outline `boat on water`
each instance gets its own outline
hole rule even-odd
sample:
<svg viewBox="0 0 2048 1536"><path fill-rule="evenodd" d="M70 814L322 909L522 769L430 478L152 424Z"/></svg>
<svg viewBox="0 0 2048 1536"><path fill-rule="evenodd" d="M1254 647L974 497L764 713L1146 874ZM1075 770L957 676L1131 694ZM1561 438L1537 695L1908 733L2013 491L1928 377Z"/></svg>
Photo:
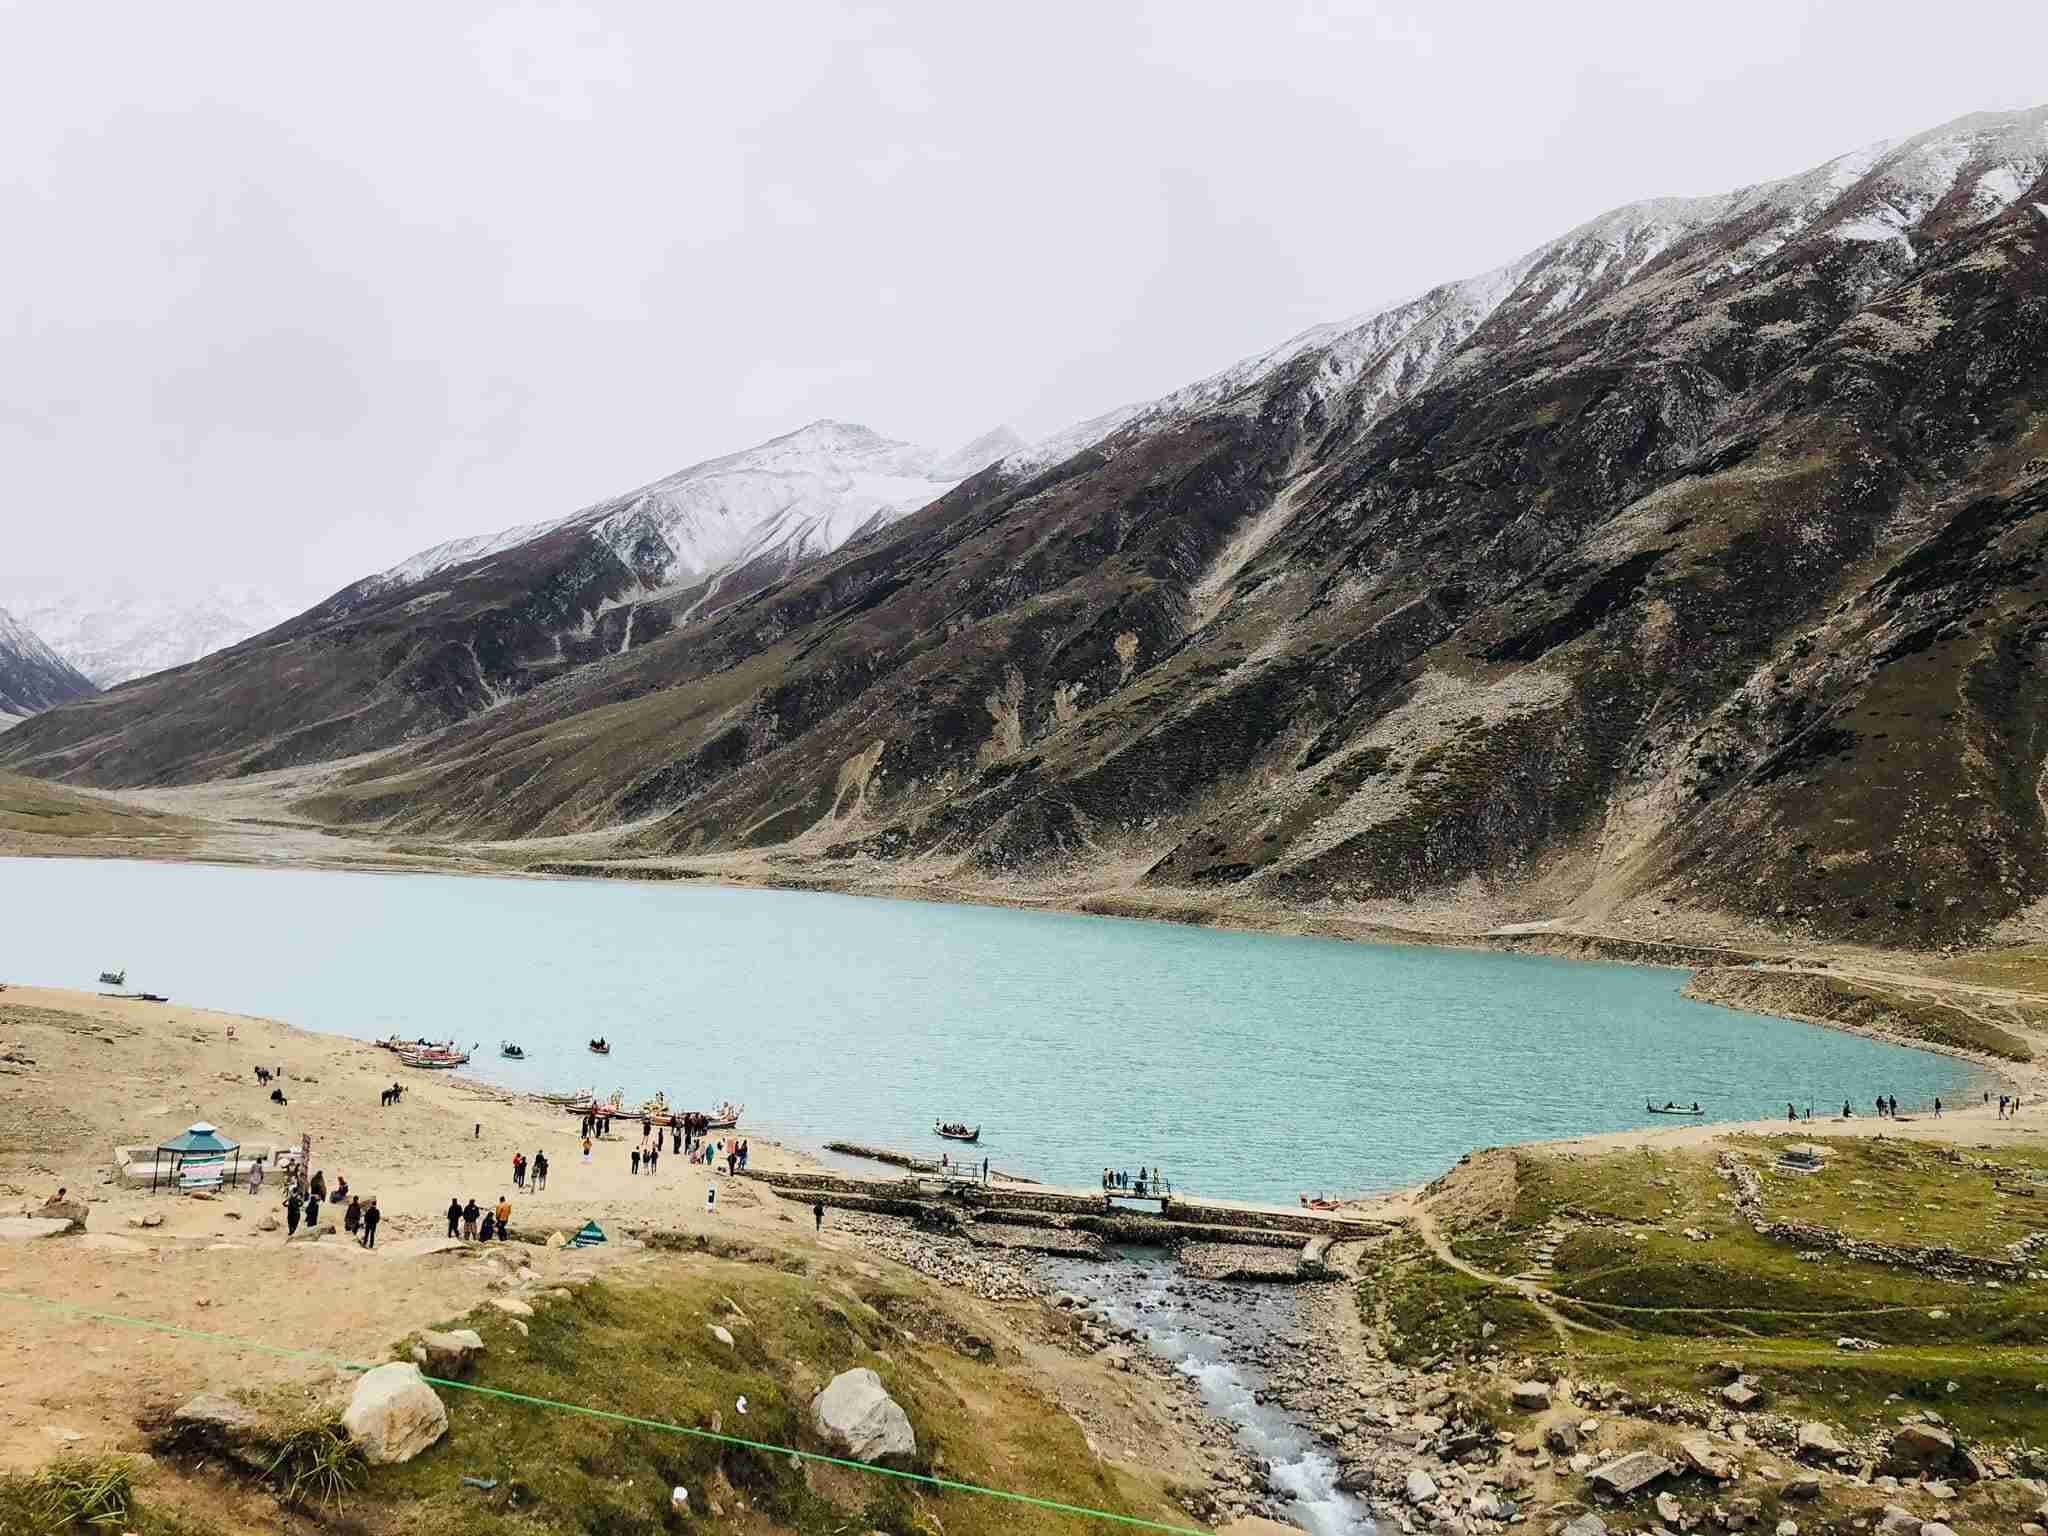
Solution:
<svg viewBox="0 0 2048 1536"><path fill-rule="evenodd" d="M1645 1112L1654 1114L1690 1117L1703 1117L1705 1112L1697 1102L1689 1107L1681 1106L1668 1101L1666 1105L1660 1107L1646 1101Z"/></svg>
<svg viewBox="0 0 2048 1536"><path fill-rule="evenodd" d="M122 986L126 984L126 972L124 968L120 970L103 970L99 975L98 979L101 984L113 986Z"/></svg>
<svg viewBox="0 0 2048 1536"><path fill-rule="evenodd" d="M526 1054L521 1046L514 1042L501 1042L500 1051L501 1057L513 1059L524 1059Z"/></svg>
<svg viewBox="0 0 2048 1536"><path fill-rule="evenodd" d="M967 1143L977 1143L981 1133L981 1127L977 1125L970 1129L962 1122L935 1122L934 1133L945 1139Z"/></svg>
<svg viewBox="0 0 2048 1536"><path fill-rule="evenodd" d="M611 1047L607 1039L594 1039L588 1042L588 1048L592 1053L602 1055L609 1055Z"/></svg>

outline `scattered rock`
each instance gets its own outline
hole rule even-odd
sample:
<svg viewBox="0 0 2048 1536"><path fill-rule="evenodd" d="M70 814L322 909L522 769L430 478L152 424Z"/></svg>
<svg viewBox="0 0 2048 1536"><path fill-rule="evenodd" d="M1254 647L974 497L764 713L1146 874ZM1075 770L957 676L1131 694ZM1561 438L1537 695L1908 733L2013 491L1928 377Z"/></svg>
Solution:
<svg viewBox="0 0 2048 1536"><path fill-rule="evenodd" d="M525 1301L509 1297L494 1297L489 1299L488 1305L515 1320L532 1318L535 1314L533 1307Z"/></svg>
<svg viewBox="0 0 2048 1536"><path fill-rule="evenodd" d="M1797 1523L1789 1519L1780 1520L1775 1528L1774 1536L1798 1536L1799 1528Z"/></svg>
<svg viewBox="0 0 2048 1536"><path fill-rule="evenodd" d="M250 1470L261 1470L270 1464L272 1450L269 1436L257 1413L240 1403L216 1393L202 1393L181 1404L172 1415L167 1433L160 1443L174 1448L203 1450L220 1455Z"/></svg>
<svg viewBox="0 0 2048 1536"><path fill-rule="evenodd" d="M1564 1526L1561 1536L1607 1536L1607 1525L1597 1516L1589 1512L1577 1517Z"/></svg>
<svg viewBox="0 0 2048 1536"><path fill-rule="evenodd" d="M1656 1495L1655 1506L1658 1517L1665 1525L1675 1527L1682 1524L1684 1517L1683 1507L1675 1496L1667 1491Z"/></svg>
<svg viewBox="0 0 2048 1536"><path fill-rule="evenodd" d="M1780 1491L1781 1498L1801 1502L1811 1501L1820 1497L1822 1486L1819 1476L1808 1473L1794 1476L1783 1485Z"/></svg>
<svg viewBox="0 0 2048 1536"><path fill-rule="evenodd" d="M1544 1445L1555 1454L1568 1456L1577 1452L1580 1447L1579 1433L1576 1427L1566 1421L1550 1425L1545 1432Z"/></svg>
<svg viewBox="0 0 2048 1536"><path fill-rule="evenodd" d="M813 1399L810 1411L815 1429L856 1459L871 1462L911 1459L916 1455L915 1434L903 1409L887 1394L875 1370L861 1368L837 1374Z"/></svg>
<svg viewBox="0 0 2048 1536"><path fill-rule="evenodd" d="M287 1243L310 1243L319 1241L323 1238L334 1235L336 1229L331 1223L321 1223L315 1226L301 1228L298 1232L287 1238Z"/></svg>
<svg viewBox="0 0 2048 1536"><path fill-rule="evenodd" d="M1408 1473L1405 1485L1406 1496L1411 1505L1424 1505L1435 1499L1439 1491L1437 1485L1427 1472L1418 1467Z"/></svg>
<svg viewBox="0 0 2048 1536"><path fill-rule="evenodd" d="M63 1236L73 1230L69 1222L63 1219L20 1216L0 1217L0 1240L25 1240Z"/></svg>
<svg viewBox="0 0 2048 1536"><path fill-rule="evenodd" d="M1943 1429L1924 1422L1903 1425L1891 1440L1890 1459L1894 1465L1903 1469L1924 1470L1946 1467L1955 1456L1956 1444L1953 1436Z"/></svg>
<svg viewBox="0 0 2048 1536"><path fill-rule="evenodd" d="M1923 1522L1916 1516L1896 1505L1887 1505L1877 1528L1879 1536L1918 1536Z"/></svg>
<svg viewBox="0 0 2048 1536"><path fill-rule="evenodd" d="M1619 1497L1631 1497L1652 1483L1676 1470L1674 1464L1653 1452L1645 1450L1623 1455L1592 1472L1590 1479L1594 1486Z"/></svg>
<svg viewBox="0 0 2048 1536"><path fill-rule="evenodd" d="M1797 1453L1806 1460L1824 1459L1831 1462L1845 1454L1846 1448L1826 1424L1810 1421L1801 1425L1797 1433Z"/></svg>
<svg viewBox="0 0 2048 1536"><path fill-rule="evenodd" d="M405 1463L436 1442L448 1429L447 1411L431 1387L423 1380L418 1366L409 1362L394 1362L376 1367L359 1378L342 1419L344 1429L372 1465Z"/></svg>
<svg viewBox="0 0 2048 1536"><path fill-rule="evenodd" d="M1539 1411L1550 1404L1550 1388L1542 1382L1530 1380L1518 1383L1512 1390L1512 1399L1516 1407L1529 1411Z"/></svg>
<svg viewBox="0 0 2048 1536"><path fill-rule="evenodd" d="M427 1372L440 1377L457 1377L467 1375L486 1348L481 1336L472 1329L423 1332L413 1350L414 1361Z"/></svg>
<svg viewBox="0 0 2048 1536"><path fill-rule="evenodd" d="M1733 1476L1733 1470L1729 1461L1714 1448L1712 1441L1702 1434L1682 1438L1679 1442L1679 1449L1684 1462L1702 1474L1716 1481L1725 1482Z"/></svg>
<svg viewBox="0 0 2048 1536"><path fill-rule="evenodd" d="M733 1346L735 1342L734 1337L731 1332L721 1325L714 1324L708 1329L719 1342L729 1347Z"/></svg>
<svg viewBox="0 0 2048 1536"><path fill-rule="evenodd" d="M1720 1394L1723 1401L1739 1411L1746 1411L1761 1402L1762 1394L1743 1382L1738 1381L1723 1388Z"/></svg>

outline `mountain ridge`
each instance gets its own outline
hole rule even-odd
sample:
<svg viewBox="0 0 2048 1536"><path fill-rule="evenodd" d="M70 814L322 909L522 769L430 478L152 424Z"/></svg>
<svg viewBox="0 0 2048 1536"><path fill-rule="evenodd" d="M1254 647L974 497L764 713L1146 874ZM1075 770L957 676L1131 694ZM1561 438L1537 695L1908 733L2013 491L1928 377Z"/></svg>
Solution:
<svg viewBox="0 0 2048 1536"><path fill-rule="evenodd" d="M5 608L0 606L0 729L47 709L96 692L94 683L55 651L36 632Z"/></svg>
<svg viewBox="0 0 2048 1536"><path fill-rule="evenodd" d="M805 561L634 604L641 577L612 546L562 524L433 594L382 593L364 612L303 615L259 651L210 662L194 698L79 704L9 733L0 763L98 784L192 781L380 750L305 805L324 819L426 837L559 838L626 826L618 855L758 858L782 869L917 882L1075 881L1119 869L1150 891L1217 891L1318 911L1427 898L1468 900L1491 921L1686 906L1810 935L1899 944L1980 938L2047 899L2048 828L2031 786L2048 760L2048 727L2030 689L2048 522L2047 110L1981 115L1719 197L1628 204L1488 272L1292 340L1043 451L1012 451L931 502ZM260 691L282 674L305 679L282 709Z"/></svg>

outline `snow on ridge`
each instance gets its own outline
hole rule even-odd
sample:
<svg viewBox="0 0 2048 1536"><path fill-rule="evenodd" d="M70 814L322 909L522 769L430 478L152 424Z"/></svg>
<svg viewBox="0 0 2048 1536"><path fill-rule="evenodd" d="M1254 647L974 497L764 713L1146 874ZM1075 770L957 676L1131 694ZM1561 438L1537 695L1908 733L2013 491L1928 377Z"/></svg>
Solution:
<svg viewBox="0 0 2048 1536"><path fill-rule="evenodd" d="M769 553L790 562L830 552L866 527L908 514L936 500L964 479L1014 451L1021 439L1003 426L945 454L886 437L856 423L823 419L741 451L709 459L563 517L436 545L349 588L348 602L423 583L441 572L492 557L569 527L582 528L616 554L634 573L642 596L695 584Z"/></svg>

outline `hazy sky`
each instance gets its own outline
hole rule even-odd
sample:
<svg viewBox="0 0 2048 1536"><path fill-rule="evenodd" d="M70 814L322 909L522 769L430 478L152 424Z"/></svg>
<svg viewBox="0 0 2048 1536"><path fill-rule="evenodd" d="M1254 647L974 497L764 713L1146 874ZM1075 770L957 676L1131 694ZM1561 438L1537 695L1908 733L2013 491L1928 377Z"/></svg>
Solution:
<svg viewBox="0 0 2048 1536"><path fill-rule="evenodd" d="M1613 205L1643 196L1713 192L1799 170L1872 139L1913 133L1968 111L2048 100L2048 6L1997 3L1411 4L1157 3L850 5L548 4L0 3L0 590L84 578L257 581L309 599L441 539L542 518L827 415L946 448L1004 421L1031 436L1185 382L1300 329L1502 261Z"/></svg>

